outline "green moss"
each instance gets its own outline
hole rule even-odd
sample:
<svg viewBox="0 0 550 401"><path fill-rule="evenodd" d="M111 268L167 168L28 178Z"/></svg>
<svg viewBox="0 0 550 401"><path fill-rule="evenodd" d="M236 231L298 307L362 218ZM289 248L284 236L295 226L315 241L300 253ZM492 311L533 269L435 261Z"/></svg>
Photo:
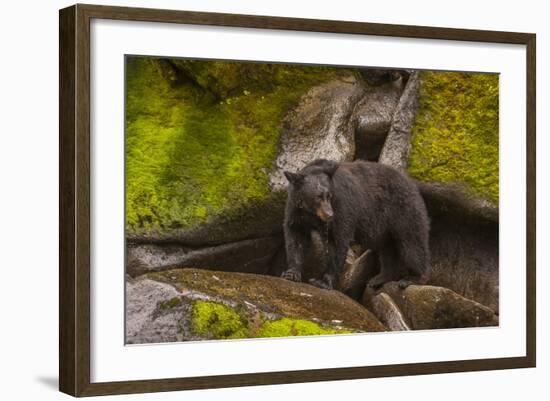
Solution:
<svg viewBox="0 0 550 401"><path fill-rule="evenodd" d="M269 191L267 174L275 157L283 118L286 113L309 88L334 76L343 70L334 68L269 64L199 61L186 62L193 79L177 80L173 72L167 76L158 60L148 58L128 57L126 67L126 224L129 231L136 233L145 233L176 228L191 228L250 203L265 198Z"/></svg>
<svg viewBox="0 0 550 401"><path fill-rule="evenodd" d="M317 323L308 320L289 318L283 318L276 320L268 320L258 325L253 324L249 327L248 321L244 318L234 309L226 305L215 302L198 300L194 303L192 313L192 327L196 334L213 339L227 339L280 337L318 335L339 334L353 333L351 330L325 327Z"/></svg>
<svg viewBox="0 0 550 401"><path fill-rule="evenodd" d="M159 307L164 310L173 308L177 307L182 304L182 299L179 297L174 297L166 301L160 303Z"/></svg>
<svg viewBox="0 0 550 401"><path fill-rule="evenodd" d="M339 329L324 327L312 321L287 318L283 318L272 321L266 321L259 329L257 333L257 337L279 337L296 336L319 335L352 333L352 331L343 329Z"/></svg>
<svg viewBox="0 0 550 401"><path fill-rule="evenodd" d="M498 202L499 192L499 77L495 74L445 72L424 72L422 75L423 83L420 96L420 106L413 130L413 143L409 171L412 176L427 181L465 184L470 190L494 202Z"/></svg>
<svg viewBox="0 0 550 401"><path fill-rule="evenodd" d="M193 306L192 317L192 322L193 330L199 335L214 339L227 339L244 338L248 337L248 332L247 323L236 311L229 307L219 303L207 301L196 301Z"/></svg>

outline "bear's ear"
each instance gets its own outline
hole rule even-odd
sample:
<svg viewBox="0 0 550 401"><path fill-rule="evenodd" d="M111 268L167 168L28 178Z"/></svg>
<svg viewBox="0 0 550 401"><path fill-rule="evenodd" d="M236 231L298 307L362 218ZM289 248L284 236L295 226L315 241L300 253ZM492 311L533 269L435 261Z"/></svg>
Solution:
<svg viewBox="0 0 550 401"><path fill-rule="evenodd" d="M293 173L288 171L284 171L284 173L288 181L292 184L297 185L302 183L304 178L304 177L302 174L298 173Z"/></svg>
<svg viewBox="0 0 550 401"><path fill-rule="evenodd" d="M322 165L322 171L328 175L330 178L333 175L339 166L339 163L335 162L336 161L325 160Z"/></svg>

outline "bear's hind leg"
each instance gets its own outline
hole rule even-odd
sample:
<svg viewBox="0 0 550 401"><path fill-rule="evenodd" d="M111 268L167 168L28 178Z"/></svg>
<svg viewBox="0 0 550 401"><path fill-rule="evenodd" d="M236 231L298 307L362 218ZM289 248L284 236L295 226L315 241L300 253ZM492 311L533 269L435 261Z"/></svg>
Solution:
<svg viewBox="0 0 550 401"><path fill-rule="evenodd" d="M403 266L401 265L397 250L394 246L388 244L379 251L380 265L380 273L369 280L368 285L370 288L377 289L384 285L385 283L396 280L400 277Z"/></svg>
<svg viewBox="0 0 550 401"><path fill-rule="evenodd" d="M430 274L429 249L426 241L414 241L410 242L403 242L400 251L402 262L406 269L403 276L399 281L399 288L404 289L412 284L416 284L421 285L426 284L429 278Z"/></svg>

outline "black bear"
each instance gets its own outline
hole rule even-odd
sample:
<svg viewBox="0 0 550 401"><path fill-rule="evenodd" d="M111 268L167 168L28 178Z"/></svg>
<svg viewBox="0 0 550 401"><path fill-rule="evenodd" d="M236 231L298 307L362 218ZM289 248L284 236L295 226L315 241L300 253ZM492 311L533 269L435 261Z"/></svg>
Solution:
<svg viewBox="0 0 550 401"><path fill-rule="evenodd" d="M322 159L312 162L297 173L285 172L289 185L285 214L284 231L288 268L281 276L292 281L301 281L304 258L310 244L312 230L316 230L325 237L328 248L329 264L322 280L310 280L313 285L332 289L344 265L348 248L353 240L365 248L377 251L380 261L380 272L369 281L369 287L377 288L389 281L398 281L402 289L413 283L423 284L428 280L430 271L429 250L429 220L423 199L415 182L404 174L391 167L374 162L360 161L340 163Z"/></svg>

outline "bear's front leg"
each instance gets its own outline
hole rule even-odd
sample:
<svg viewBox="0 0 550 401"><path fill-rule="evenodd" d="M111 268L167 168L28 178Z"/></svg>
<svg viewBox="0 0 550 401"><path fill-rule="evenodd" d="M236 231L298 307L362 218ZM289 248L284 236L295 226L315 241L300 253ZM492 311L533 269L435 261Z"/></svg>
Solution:
<svg viewBox="0 0 550 401"><path fill-rule="evenodd" d="M334 234L334 238L328 238L327 241L328 251L327 270L322 279L309 279L310 284L323 289L332 289L336 288L338 279L343 269L349 245L353 237L352 232L349 226L343 225L338 226L335 221Z"/></svg>
<svg viewBox="0 0 550 401"><path fill-rule="evenodd" d="M286 226L285 229L285 244L288 269L282 273L281 277L288 280L298 282L302 282L302 274L305 255L306 250L309 246L310 238L305 234L290 227Z"/></svg>

